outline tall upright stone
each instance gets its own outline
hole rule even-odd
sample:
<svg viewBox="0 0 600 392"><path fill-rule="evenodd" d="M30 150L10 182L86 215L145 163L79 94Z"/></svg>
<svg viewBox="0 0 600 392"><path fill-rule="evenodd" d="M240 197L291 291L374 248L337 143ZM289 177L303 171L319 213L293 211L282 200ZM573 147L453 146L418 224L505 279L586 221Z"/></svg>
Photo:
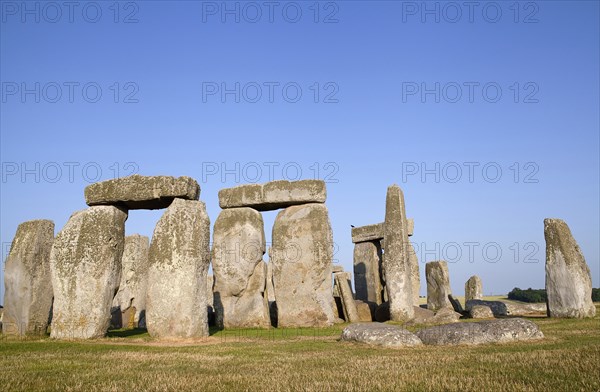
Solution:
<svg viewBox="0 0 600 392"><path fill-rule="evenodd" d="M111 317L111 306L120 282L121 262L124 246L125 221L128 215L125 210L112 206L93 206L85 210L74 213L69 219L64 228L57 235L52 248L50 259L50 268L54 293L54 299L51 337L62 339L69 338L86 339L103 337L108 329Z"/></svg>
<svg viewBox="0 0 600 392"><path fill-rule="evenodd" d="M149 262L148 258L149 246L149 238L135 233L134 235L125 237L125 242L122 263L121 277L119 289L113 301L113 319L117 318L120 323L121 327L130 328L145 327L146 294Z"/></svg>
<svg viewBox="0 0 600 392"><path fill-rule="evenodd" d="M350 284L351 280L350 273L346 272L339 272L334 274L335 283L340 296L341 301L346 322L350 322L352 323L361 321L359 316L357 307L351 288Z"/></svg>
<svg viewBox="0 0 600 392"><path fill-rule="evenodd" d="M331 276L333 252L333 243L332 232L327 209L324 204L311 203L302 205L288 207L278 213L273 228L271 258L273 265L273 281L278 314L278 327L316 327L333 325L335 319L332 304Z"/></svg>
<svg viewBox="0 0 600 392"><path fill-rule="evenodd" d="M469 278L465 284L465 304L470 300L483 300L483 291L482 282L480 278L476 275Z"/></svg>
<svg viewBox="0 0 600 392"><path fill-rule="evenodd" d="M354 279L356 295L356 299L363 301L367 303L374 308L382 303L382 284L380 274L382 252L379 240L373 241L359 242L355 244L353 257L354 267Z"/></svg>
<svg viewBox="0 0 600 392"><path fill-rule="evenodd" d="M215 280L214 287L214 302L217 325L224 328L245 327L257 327L266 328L270 327L269 309L268 300L265 295L265 287L267 271L267 267L263 259L266 248L263 219L261 213L251 208L243 207L222 210L215 223L213 236L212 265Z"/></svg>
<svg viewBox="0 0 600 392"><path fill-rule="evenodd" d="M420 301L420 278L419 263L418 258L416 252L412 243L409 243L409 262L411 278L411 282L413 295L413 302L414 306L418 306Z"/></svg>
<svg viewBox="0 0 600 392"><path fill-rule="evenodd" d="M590 271L582 253L568 226L562 219L544 219L544 233L546 244L546 284L548 317L581 318L593 317L596 313L596 309L592 301L592 284Z"/></svg>
<svg viewBox="0 0 600 392"><path fill-rule="evenodd" d="M388 187L386 199L385 230L385 251L383 257L383 268L385 272L386 289L390 305L390 318L394 321L408 321L414 317L413 300L414 296L411 279L411 271L409 257L408 231L403 192L397 184Z"/></svg>
<svg viewBox="0 0 600 392"><path fill-rule="evenodd" d="M206 283L210 256L210 222L204 202L176 198L161 217L155 227L149 253L148 284L146 302L146 321L148 332L152 337L167 338L185 338L208 336L208 316L206 311L207 297Z"/></svg>
<svg viewBox="0 0 600 392"><path fill-rule="evenodd" d="M454 309L449 299L451 293L448 267L446 261L433 261L426 264L427 297L427 308L433 311L437 311L443 308L447 308Z"/></svg>
<svg viewBox="0 0 600 392"><path fill-rule="evenodd" d="M52 284L50 274L50 254L54 237L54 223L49 220L35 220L22 223L18 226L9 254L6 260L4 280L5 285L4 310L2 326L3 334L8 335L20 335L45 334L47 329L53 294Z"/></svg>

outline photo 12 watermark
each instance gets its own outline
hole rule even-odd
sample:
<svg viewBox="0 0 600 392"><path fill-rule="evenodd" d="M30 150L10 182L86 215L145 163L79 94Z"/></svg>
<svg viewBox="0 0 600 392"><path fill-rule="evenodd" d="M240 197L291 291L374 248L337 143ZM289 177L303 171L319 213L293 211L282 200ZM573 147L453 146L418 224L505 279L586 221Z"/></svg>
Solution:
<svg viewBox="0 0 600 392"><path fill-rule="evenodd" d="M540 90L539 83L530 81L520 82L503 83L492 81L470 81L428 82L406 81L401 84L402 103L449 103L453 104L460 103L489 103L491 104L503 101L510 102L517 104L521 103L526 104L535 104L540 102L538 94Z"/></svg>
<svg viewBox="0 0 600 392"><path fill-rule="evenodd" d="M480 23L495 24L506 21L516 24L537 24L540 20L540 9L539 2L529 1L401 1L401 23L424 23L448 24L467 23L471 24Z"/></svg>
<svg viewBox="0 0 600 392"><path fill-rule="evenodd" d="M275 161L255 162L257 161L243 162L214 162L206 161L201 163L201 182L206 183L210 181L217 181L223 183L232 182L237 184L244 183L254 184L279 180L295 181L303 179L309 179L322 180L327 183L339 183L338 174L340 170L339 165L335 162L313 162L307 165L298 162L290 161L281 162Z"/></svg>
<svg viewBox="0 0 600 392"><path fill-rule="evenodd" d="M92 183L107 179L123 177L139 173L139 165L135 162L124 162L126 163L113 162L109 164L103 164L92 161L83 162L77 161L69 161L61 162L53 161L47 162L3 161L1 164L1 180L2 184L11 183L55 183L62 182L73 183L81 181Z"/></svg>
<svg viewBox="0 0 600 392"><path fill-rule="evenodd" d="M292 81L280 82L275 81L227 82L204 81L201 86L202 94L202 103L218 102L221 103L277 103L281 102L286 103L297 103L302 101L306 102L332 104L333 103L339 103L339 99L338 95L340 88L338 84L330 81L322 82L301 83Z"/></svg>
<svg viewBox="0 0 600 392"><path fill-rule="evenodd" d="M540 170L540 166L535 161L523 162L512 162L507 164L498 162L490 161L483 162L477 161L470 161L458 162L454 161L446 162L442 162L438 161L434 162L416 162L402 162L401 167L402 183L416 182L427 183L497 183L503 180L515 183L532 184L536 184L540 182L539 176Z"/></svg>
<svg viewBox="0 0 600 392"><path fill-rule="evenodd" d="M414 249L420 263L424 263L436 260L443 260L449 263L470 263L481 262L495 264L503 260L516 263L534 264L546 259L544 255L540 254L540 250L546 249L533 241L524 242L520 241L509 242L485 241L463 241L459 242L410 242Z"/></svg>
<svg viewBox="0 0 600 392"><path fill-rule="evenodd" d="M3 24L17 23L30 24L86 23L93 24L108 21L113 23L134 24L139 23L140 7L140 2L134 1L14 1L1 1L0 6L1 20Z"/></svg>
<svg viewBox="0 0 600 392"><path fill-rule="evenodd" d="M60 103L95 103L102 102L131 104L140 102L138 94L140 89L138 83L130 81L102 83L91 81L80 82L76 81L21 82L13 81L5 81L0 84L1 103L19 103L23 104L32 103L49 103L53 104Z"/></svg>
<svg viewBox="0 0 600 392"><path fill-rule="evenodd" d="M248 24L263 23L283 23L296 24L302 22L325 24L337 24L340 20L340 2L329 1L215 1L201 1L201 23L244 23Z"/></svg>

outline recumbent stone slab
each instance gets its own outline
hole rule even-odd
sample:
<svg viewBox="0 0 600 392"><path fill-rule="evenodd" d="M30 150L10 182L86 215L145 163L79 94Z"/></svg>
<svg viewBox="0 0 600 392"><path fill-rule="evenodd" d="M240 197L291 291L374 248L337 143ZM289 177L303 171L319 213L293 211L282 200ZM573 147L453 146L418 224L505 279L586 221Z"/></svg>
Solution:
<svg viewBox="0 0 600 392"><path fill-rule="evenodd" d="M150 176L133 175L126 177L113 179L92 184L85 188L85 197L87 205L114 205L123 206L129 209L160 209L168 207L175 198L191 200L198 200L200 195L200 188L197 182L190 177Z"/></svg>
<svg viewBox="0 0 600 392"><path fill-rule="evenodd" d="M396 326L378 323L356 323L348 326L342 331L341 340L346 341L364 343L370 345L389 347L398 347L417 346L422 345L421 340L414 334L405 329Z"/></svg>

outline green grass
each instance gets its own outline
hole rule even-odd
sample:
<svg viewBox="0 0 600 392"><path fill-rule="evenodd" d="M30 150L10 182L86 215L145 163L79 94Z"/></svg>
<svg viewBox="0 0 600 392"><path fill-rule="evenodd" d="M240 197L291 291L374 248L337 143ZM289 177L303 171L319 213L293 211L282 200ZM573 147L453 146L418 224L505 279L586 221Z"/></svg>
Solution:
<svg viewBox="0 0 600 392"><path fill-rule="evenodd" d="M317 330L312 329L234 330L220 331L213 329L210 337L193 341L156 341L143 330L111 331L106 339L78 342L56 341L47 338L24 340L5 337L0 339L0 384L4 391L90 391L163 390L226 391L236 390L321 391L404 390L493 391L600 391L600 320L599 316L588 320L533 318L545 334L545 340L498 345L443 347L426 346L413 348L389 349L337 341L344 324Z"/></svg>

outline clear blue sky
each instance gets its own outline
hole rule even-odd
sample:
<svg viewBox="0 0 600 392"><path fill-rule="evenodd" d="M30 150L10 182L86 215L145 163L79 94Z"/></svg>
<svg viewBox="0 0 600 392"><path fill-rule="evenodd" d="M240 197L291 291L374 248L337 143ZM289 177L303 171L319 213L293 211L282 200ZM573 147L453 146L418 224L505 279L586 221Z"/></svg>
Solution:
<svg viewBox="0 0 600 392"><path fill-rule="evenodd" d="M386 187L397 182L404 190L408 217L415 218L414 242L420 246L422 291L425 295L424 262L445 258L449 260L453 292L462 295L465 281L474 273L482 277L485 293L505 293L514 287L544 287L544 217L558 217L567 221L591 268L595 288L600 285L599 246L599 3L595 1L479 2L471 10L461 2L370 2L362 1L265 3L180 1L75 2L71 9L61 3L1 1L1 224L2 258L6 256L19 222L34 219L53 219L58 233L72 212L85 208L83 189L92 181L135 172L146 175L189 175L199 180L212 223L219 214L217 193L221 188L273 179L320 178L328 180L328 204L336 245L336 261L352 271L350 227L380 222L384 219ZM126 231L150 236L161 211L131 211ZM276 212L264 214L268 241Z"/></svg>

